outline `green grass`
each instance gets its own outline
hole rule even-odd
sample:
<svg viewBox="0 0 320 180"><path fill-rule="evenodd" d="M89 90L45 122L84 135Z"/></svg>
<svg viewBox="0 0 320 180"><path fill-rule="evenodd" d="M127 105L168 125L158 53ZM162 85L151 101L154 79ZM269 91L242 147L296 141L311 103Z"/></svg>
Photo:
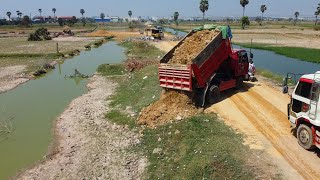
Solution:
<svg viewBox="0 0 320 180"><path fill-rule="evenodd" d="M284 76L274 73L265 69L259 68L258 69L257 67L256 74L264 77L271 80L275 83L279 85L282 85L284 77ZM288 85L295 85L295 83L293 79L289 79L291 80L288 80Z"/></svg>
<svg viewBox="0 0 320 180"><path fill-rule="evenodd" d="M111 110L111 111L107 113L105 117L112 120L114 122L121 125L128 125L131 129L135 127L136 127L135 121L131 118L129 117L131 116L126 115L118 110Z"/></svg>
<svg viewBox="0 0 320 180"><path fill-rule="evenodd" d="M300 60L305 61L316 63L320 63L320 49L303 48L299 47L279 47L270 45L262 44L254 44L253 43L252 48L266 50L275 52L277 54L283 55L288 57L295 58ZM248 48L252 46L250 44L240 43L235 43L238 45Z"/></svg>
<svg viewBox="0 0 320 180"><path fill-rule="evenodd" d="M120 80L119 85L117 89L117 94L112 97L111 105L114 107L119 107L123 109L127 107L131 107L135 113L139 113L142 108L147 106L159 98L160 94L162 90L159 86L157 69L157 65L151 65L153 66L148 66L144 68L139 71L132 74L130 79L126 78Z"/></svg>
<svg viewBox="0 0 320 180"><path fill-rule="evenodd" d="M51 59L56 59L61 57L62 55L63 54L55 53L42 54L38 53L29 53L31 54L25 53L17 53L15 54L0 54L0 58L38 58L42 57L40 58Z"/></svg>
<svg viewBox="0 0 320 180"><path fill-rule="evenodd" d="M103 64L98 67L97 72L101 73L104 76L119 75L123 75L125 72L125 70L122 64Z"/></svg>
<svg viewBox="0 0 320 180"><path fill-rule="evenodd" d="M255 158L255 152L243 144L243 138L241 134L237 134L229 127L219 120L215 114L200 114L182 121L161 126L154 129L147 128L143 130L143 136L140 144L129 150L135 151L147 157L149 162L145 177L148 179L253 179L255 174L260 174L251 167L247 165L248 158ZM127 125L135 131L143 129L136 125L136 120L142 108L147 106L159 99L162 90L159 86L157 69L157 65L151 65L129 74L129 77L120 77L116 79L118 84L115 94L110 97L112 110L106 114L106 118L111 121L121 125ZM103 71L108 71L109 67L99 66L99 72L107 76ZM153 152L158 149L158 153Z"/></svg>
<svg viewBox="0 0 320 180"><path fill-rule="evenodd" d="M126 41L119 44L127 49L126 54L131 57L142 58L149 58L147 59L153 58L157 58L159 55L160 57L164 55L164 52L159 50L159 49L152 45L146 42L136 41L138 42L130 41Z"/></svg>
<svg viewBox="0 0 320 180"><path fill-rule="evenodd" d="M147 129L144 133L142 143L139 148L143 149L149 159L148 173L149 179L253 179L253 172L245 164L247 159L251 154L249 149L242 144L242 139L241 135L237 134L229 128L213 114L206 115L198 115L185 120L182 122L170 124L154 129ZM157 148L161 151L157 153L152 152Z"/></svg>

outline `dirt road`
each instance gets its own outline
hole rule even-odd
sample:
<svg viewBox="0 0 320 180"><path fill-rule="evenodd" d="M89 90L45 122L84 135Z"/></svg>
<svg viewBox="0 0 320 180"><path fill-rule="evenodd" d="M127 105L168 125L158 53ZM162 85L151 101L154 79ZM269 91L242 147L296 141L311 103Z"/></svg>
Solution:
<svg viewBox="0 0 320 180"><path fill-rule="evenodd" d="M239 92L232 90L226 92L222 101L206 109L205 112L215 112L224 120L226 124L230 126L237 131L246 135L245 143L253 149L263 150L270 157L270 161L280 168L285 179L319 179L320 175L319 169L320 159L320 151L306 151L298 145L297 140L292 134L289 121L287 120L286 109L288 103L290 99L288 95L284 95L277 89L264 82L258 82L254 83L246 83L243 91ZM170 42L161 41L155 46L165 51L170 50L174 44Z"/></svg>

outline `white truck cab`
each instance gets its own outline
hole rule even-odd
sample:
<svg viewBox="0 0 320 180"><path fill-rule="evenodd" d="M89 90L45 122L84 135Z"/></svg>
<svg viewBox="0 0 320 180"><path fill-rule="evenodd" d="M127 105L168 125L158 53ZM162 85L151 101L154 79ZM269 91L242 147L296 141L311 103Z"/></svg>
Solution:
<svg viewBox="0 0 320 180"><path fill-rule="evenodd" d="M320 70L314 74L310 74L304 75L300 78L291 96L291 101L288 105L288 118L291 123L292 127L296 129L298 141L303 148L308 150L312 149L316 147L320 149L320 111L319 107L320 79ZM287 87L288 77L284 81L285 88L287 92Z"/></svg>

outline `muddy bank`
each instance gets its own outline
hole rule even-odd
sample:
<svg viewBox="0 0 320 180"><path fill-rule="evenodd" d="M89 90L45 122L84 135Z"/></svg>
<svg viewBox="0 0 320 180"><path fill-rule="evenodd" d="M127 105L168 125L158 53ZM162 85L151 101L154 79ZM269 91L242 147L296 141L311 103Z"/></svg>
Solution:
<svg viewBox="0 0 320 180"><path fill-rule="evenodd" d="M88 93L72 101L69 106L60 116L55 123L55 146L44 159L43 162L24 172L18 176L18 179L140 179L147 164L147 160L135 153L127 151L127 149L139 143L139 134L134 132L123 126L117 125L105 119L105 114L109 109L109 102L106 102L106 98L115 92L116 84L96 74L90 79L90 83L86 86L90 89Z"/></svg>
<svg viewBox="0 0 320 180"><path fill-rule="evenodd" d="M22 84L30 80L30 77L24 73L23 72L25 68L26 67L22 65L18 65L16 66L0 67L0 93L3 93L13 89Z"/></svg>

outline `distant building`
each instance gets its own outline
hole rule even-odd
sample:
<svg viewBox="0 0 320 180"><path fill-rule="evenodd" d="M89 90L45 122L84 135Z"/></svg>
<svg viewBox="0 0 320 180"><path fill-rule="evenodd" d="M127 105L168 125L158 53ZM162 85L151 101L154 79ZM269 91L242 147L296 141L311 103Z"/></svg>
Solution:
<svg viewBox="0 0 320 180"><path fill-rule="evenodd" d="M117 16L112 16L111 18L110 16L110 21L113 22L119 22L120 18Z"/></svg>
<svg viewBox="0 0 320 180"><path fill-rule="evenodd" d="M73 16L61 16L57 18L60 19L67 21L68 20L72 20L73 18Z"/></svg>
<svg viewBox="0 0 320 180"><path fill-rule="evenodd" d="M110 17L106 17L103 19L99 18L95 18L95 22L98 23L106 23L111 22L111 18Z"/></svg>

